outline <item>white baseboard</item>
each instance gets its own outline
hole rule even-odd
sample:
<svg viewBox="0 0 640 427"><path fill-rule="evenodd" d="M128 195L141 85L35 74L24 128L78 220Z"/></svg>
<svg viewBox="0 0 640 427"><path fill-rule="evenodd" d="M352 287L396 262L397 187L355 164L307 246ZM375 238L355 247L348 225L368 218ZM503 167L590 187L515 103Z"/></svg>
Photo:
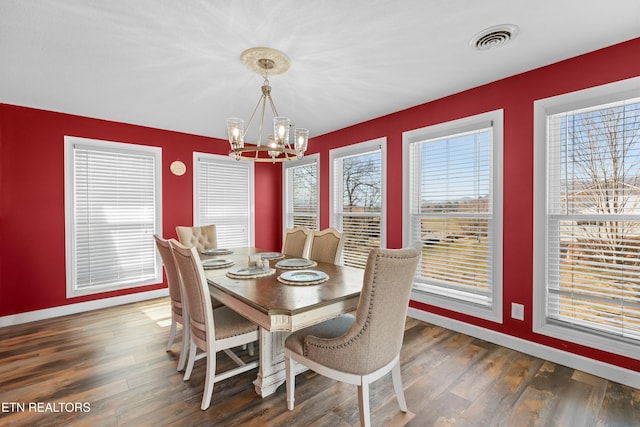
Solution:
<svg viewBox="0 0 640 427"><path fill-rule="evenodd" d="M635 371L613 365L529 341L483 328L431 313L409 307L407 316L477 338L527 354L600 377L635 388L640 389L640 372Z"/></svg>
<svg viewBox="0 0 640 427"><path fill-rule="evenodd" d="M0 327L10 326L40 320L52 318L109 307L158 298L168 296L168 288L125 295L73 304L11 315L0 317Z"/></svg>

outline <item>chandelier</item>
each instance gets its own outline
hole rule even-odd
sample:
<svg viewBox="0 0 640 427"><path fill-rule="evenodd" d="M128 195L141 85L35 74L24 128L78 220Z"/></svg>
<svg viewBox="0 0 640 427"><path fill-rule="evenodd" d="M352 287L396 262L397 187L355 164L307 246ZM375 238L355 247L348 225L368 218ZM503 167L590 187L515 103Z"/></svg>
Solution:
<svg viewBox="0 0 640 427"><path fill-rule="evenodd" d="M262 47L246 49L240 56L241 62L251 70L261 74L265 78L261 89L262 93L259 100L254 109L245 128L243 119L235 117L227 119L228 136L231 149L229 155L238 160L245 160L259 162L280 162L302 158L307 148L309 129L298 128L294 129L293 144L290 140L290 129L292 125L290 118L279 115L271 95L271 87L267 76L285 73L289 69L290 63L289 58L283 53L274 49ZM253 143L247 143L244 138L259 110L260 117L257 140ZM273 133L266 136L263 142L263 136L266 106L270 107L273 118Z"/></svg>

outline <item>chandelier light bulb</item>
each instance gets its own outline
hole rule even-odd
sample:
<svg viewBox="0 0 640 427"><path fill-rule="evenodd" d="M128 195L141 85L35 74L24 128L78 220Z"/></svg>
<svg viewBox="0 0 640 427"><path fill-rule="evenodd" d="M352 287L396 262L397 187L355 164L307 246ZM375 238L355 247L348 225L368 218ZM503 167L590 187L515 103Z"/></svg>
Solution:
<svg viewBox="0 0 640 427"><path fill-rule="evenodd" d="M276 136L276 138L280 144L287 145L289 144L289 139L290 119L286 117L274 117L273 121L274 127L274 133Z"/></svg>
<svg viewBox="0 0 640 427"><path fill-rule="evenodd" d="M240 118L229 118L227 120L228 136L232 149L244 148L244 120Z"/></svg>

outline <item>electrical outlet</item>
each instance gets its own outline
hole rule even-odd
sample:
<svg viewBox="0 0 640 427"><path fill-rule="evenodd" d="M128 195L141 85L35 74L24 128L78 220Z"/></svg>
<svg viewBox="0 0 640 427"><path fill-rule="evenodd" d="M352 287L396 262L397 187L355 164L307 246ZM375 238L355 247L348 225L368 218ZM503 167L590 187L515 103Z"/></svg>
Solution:
<svg viewBox="0 0 640 427"><path fill-rule="evenodd" d="M524 305L516 303L512 303L512 308L511 317L518 320L524 320Z"/></svg>

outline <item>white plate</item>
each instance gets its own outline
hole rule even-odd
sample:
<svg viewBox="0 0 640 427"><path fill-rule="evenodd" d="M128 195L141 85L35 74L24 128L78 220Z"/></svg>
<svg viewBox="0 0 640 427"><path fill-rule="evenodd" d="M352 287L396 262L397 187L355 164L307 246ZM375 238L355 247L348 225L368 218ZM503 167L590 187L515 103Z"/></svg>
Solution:
<svg viewBox="0 0 640 427"><path fill-rule="evenodd" d="M280 277L284 280L291 282L310 282L322 280L329 278L327 274L321 271L311 270L298 270L296 271L290 271L283 273Z"/></svg>
<svg viewBox="0 0 640 427"><path fill-rule="evenodd" d="M278 252L265 252L261 253L258 253L258 255L260 255L262 259L271 259L278 258L283 256L283 254Z"/></svg>
<svg viewBox="0 0 640 427"><path fill-rule="evenodd" d="M202 261L202 264L204 268L217 268L222 267L233 264L233 260L227 259L207 259Z"/></svg>
<svg viewBox="0 0 640 427"><path fill-rule="evenodd" d="M233 253L233 251L229 249L207 249L200 252L205 255L222 255L229 254Z"/></svg>
<svg viewBox="0 0 640 427"><path fill-rule="evenodd" d="M314 264L314 262L308 259L300 258L295 258L293 259L285 259L280 261L275 265L278 267L306 267L310 266Z"/></svg>
<svg viewBox="0 0 640 427"><path fill-rule="evenodd" d="M267 270L265 270L259 267L251 266L253 267L238 267L230 270L227 272L237 276L251 276L259 274L263 274L267 273Z"/></svg>

